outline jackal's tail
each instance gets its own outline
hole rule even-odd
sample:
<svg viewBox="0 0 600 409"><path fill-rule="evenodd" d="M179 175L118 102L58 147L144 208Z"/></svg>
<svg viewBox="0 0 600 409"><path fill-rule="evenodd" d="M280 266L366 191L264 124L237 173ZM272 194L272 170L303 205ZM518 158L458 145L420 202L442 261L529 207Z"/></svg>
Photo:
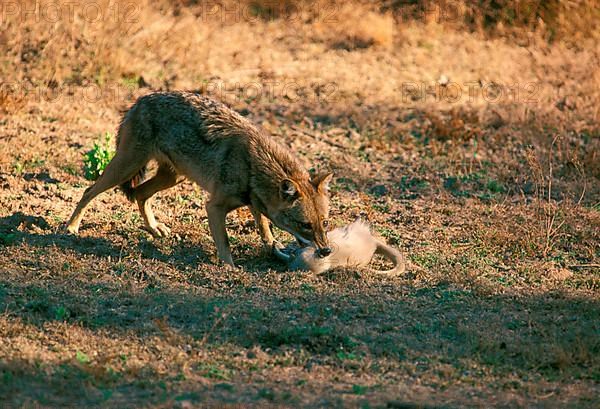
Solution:
<svg viewBox="0 0 600 409"><path fill-rule="evenodd" d="M126 196L129 201L133 202L135 198L135 187L144 182L148 168L146 162L132 178L120 184L119 187ZM122 149L124 144L131 143L131 126L126 115L119 127L118 133L116 139L116 150Z"/></svg>
<svg viewBox="0 0 600 409"><path fill-rule="evenodd" d="M145 179L147 171L147 167L145 164L136 175L131 179L119 185L119 187L126 196L129 201L133 202L135 199L134 192L135 194L135 187L141 184Z"/></svg>
<svg viewBox="0 0 600 409"><path fill-rule="evenodd" d="M373 272L377 274L386 275L399 275L404 272L406 267L405 262L404 256L396 249L377 239L377 245L376 254L379 254L383 256L394 264L394 268L387 270L374 270Z"/></svg>

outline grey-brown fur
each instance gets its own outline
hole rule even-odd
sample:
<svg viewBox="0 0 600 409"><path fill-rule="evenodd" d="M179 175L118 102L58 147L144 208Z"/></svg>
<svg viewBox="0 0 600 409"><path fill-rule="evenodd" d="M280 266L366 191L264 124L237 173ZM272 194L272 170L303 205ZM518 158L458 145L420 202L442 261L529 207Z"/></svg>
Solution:
<svg viewBox="0 0 600 409"><path fill-rule="evenodd" d="M165 225L156 222L149 204L150 197L158 191L171 187L183 180L184 176L196 182L211 194L207 207L209 225L220 258L233 265L225 228L225 217L228 212L247 204L255 217L260 234L268 250L273 247L273 239L267 218L302 241L314 243L318 248L327 250L327 238L325 230L329 202L327 188L332 174L316 176L311 179L309 174L288 150L260 131L248 120L223 104L204 96L189 92L160 92L141 97L124 116L119 127L117 153L99 180L87 190L72 216L67 227L70 232L77 233L85 206L97 195L113 186L120 185L128 197L137 201L147 229L156 236L166 235L170 231ZM147 164L152 158L160 164L154 177L140 184Z"/></svg>

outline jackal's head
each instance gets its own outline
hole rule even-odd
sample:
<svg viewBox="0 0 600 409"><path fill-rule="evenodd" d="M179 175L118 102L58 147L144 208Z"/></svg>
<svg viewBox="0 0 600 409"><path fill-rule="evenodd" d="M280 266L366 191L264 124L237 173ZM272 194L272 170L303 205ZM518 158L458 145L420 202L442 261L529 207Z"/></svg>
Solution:
<svg viewBox="0 0 600 409"><path fill-rule="evenodd" d="M313 244L317 249L318 254L323 258L331 253L328 241L327 234L329 211L329 196L328 187L333 175L330 173L314 176L310 181L298 181L290 179L286 179L281 182L279 188L280 203L277 209L271 209L270 217L276 226L294 235L301 242L308 245Z"/></svg>

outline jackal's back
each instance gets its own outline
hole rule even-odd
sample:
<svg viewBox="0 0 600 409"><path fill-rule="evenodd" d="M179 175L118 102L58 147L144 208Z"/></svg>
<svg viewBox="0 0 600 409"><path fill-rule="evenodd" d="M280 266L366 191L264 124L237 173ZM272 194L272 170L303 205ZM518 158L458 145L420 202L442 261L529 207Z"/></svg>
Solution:
<svg viewBox="0 0 600 409"><path fill-rule="evenodd" d="M139 98L123 118L124 123L131 120L135 122L136 134L150 143L155 137L165 140L172 139L186 139L190 143L204 142L210 143L220 138L257 136L261 135L252 123L235 111L220 102L193 92L157 92Z"/></svg>

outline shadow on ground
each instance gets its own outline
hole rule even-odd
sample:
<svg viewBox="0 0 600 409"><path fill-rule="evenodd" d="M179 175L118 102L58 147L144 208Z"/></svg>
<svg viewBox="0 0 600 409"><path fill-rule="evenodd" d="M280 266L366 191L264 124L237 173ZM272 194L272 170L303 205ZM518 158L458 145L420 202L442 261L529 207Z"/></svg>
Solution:
<svg viewBox="0 0 600 409"><path fill-rule="evenodd" d="M222 348L247 351L258 347L272 357L309 353L304 366L338 364L343 359L391 362L393 367L407 366L417 376L428 373L442 364L459 373L477 368L487 368L498 375L555 380L565 379L598 380L597 364L589 365L600 357L600 303L596 300L566 298L560 293L532 297L482 296L472 291L444 285L426 288L380 283L355 291L360 277L346 275L335 293L317 293L308 283L291 290L281 289L276 293L253 282L236 286L223 286L222 294L208 294L201 289L177 290L150 285L142 291L131 291L115 285L74 280L23 285L5 280L0 281L0 308L7 317L38 328L43 332L47 323L64 322L119 338L149 339L153 337L170 337L163 326L183 337L181 342L210 350ZM164 386L164 376L149 367L132 376L106 373L92 374L80 363L70 358L56 367L37 368L26 362L4 362L0 368L3 378L2 394L20 403L20 394L36 399L29 391L39 383L47 384L52 394L37 397L47 404L83 401L88 403L117 402L129 393L143 395L137 397L163 403L169 395ZM204 386L196 387L196 394L203 395ZM72 393L78 388L82 396Z"/></svg>
<svg viewBox="0 0 600 409"><path fill-rule="evenodd" d="M114 260L118 260L129 247L127 232L120 232L124 235L121 246L116 246L114 242L101 237L87 237L77 236L61 232L51 232L52 228L44 217L28 215L21 212L17 212L12 215L0 218L0 245L10 246L24 243L32 247L41 248L55 247L73 252L79 255L88 255L98 257L110 257ZM190 244L184 241L176 241L170 248L169 254L164 253L160 248L146 239L137 241L137 250L143 259L155 259L163 262L170 263L180 266L185 265L195 269L200 264L210 260L201 247Z"/></svg>
<svg viewBox="0 0 600 409"><path fill-rule="evenodd" d="M385 357L400 361L415 358L421 355L442 354L451 362L469 358L498 369L538 370L559 373L568 366L583 378L600 375L587 373L583 366L586 353L597 356L600 351L600 324L597 319L600 314L600 303L596 300L568 298L557 292L528 298L520 296L482 296L473 291L440 284L431 288L395 287L393 283L373 284L360 292L352 290L353 282L358 285L361 277L342 277L346 282L334 293L317 293L309 283L291 290L281 289L277 293L250 280L237 286L223 285L222 294L209 294L198 288L190 290L163 288L161 283L147 286L143 291L129 291L110 283L88 283L77 280L24 285L4 280L0 280L0 308L12 317L43 328L45 322L64 321L92 329L107 329L116 334L135 333L140 336L161 335L160 329L146 324L157 318L166 320L170 326L196 340L205 339L213 346L231 344L244 348L259 347L277 352L281 348L304 349L318 357L334 356L341 349L375 357ZM218 279L225 281L235 279L225 276ZM215 329L215 319L221 320Z"/></svg>
<svg viewBox="0 0 600 409"><path fill-rule="evenodd" d="M137 250L145 261L139 268L149 273L132 279L128 270L103 276L79 272L59 272L49 276L0 274L0 308L5 326L14 323L32 329L32 340L47 336L48 326L61 324L67 328L83 328L87 333L140 344L152 343L153 338L175 343L169 346L185 355L187 350L223 351L220 356L223 362L258 349L272 362L292 360L294 365L307 371L316 366L355 366L360 369L368 362L368 371L407 373L414 379L428 379L441 371L448 382L492 376L494 380L510 378L501 388L515 390L531 381L596 383L600 378L600 302L596 299L574 298L562 292L490 294L486 289L449 283L420 286L408 280L378 280L352 272L336 272L317 278L288 273L280 274L262 270L226 271L216 268L199 268L198 248L177 243L168 255L152 244L139 241ZM178 398L205 403L206 390L219 402L256 402L268 396L255 385L242 386L246 368L235 367L225 386L184 383L175 393L167 386L186 381L163 374L150 362L133 373L93 368L70 355L57 363L20 359L22 350L0 364L0 395L19 406L34 401L41 404L126 405L132 402L168 402ZM0 219L0 252L10 252L19 242L38 249L54 247L81 255L118 258L122 249L105 238L84 238L52 233L46 219L18 212ZM173 278L158 276L164 265L150 260L174 265L180 276ZM21 343L26 334L8 331L3 336L8 343ZM114 268L100 260L85 267ZM48 266L42 262L34 271L44 271ZM209 368L206 377L217 376ZM247 260L248 265L255 266L255 260Z"/></svg>

